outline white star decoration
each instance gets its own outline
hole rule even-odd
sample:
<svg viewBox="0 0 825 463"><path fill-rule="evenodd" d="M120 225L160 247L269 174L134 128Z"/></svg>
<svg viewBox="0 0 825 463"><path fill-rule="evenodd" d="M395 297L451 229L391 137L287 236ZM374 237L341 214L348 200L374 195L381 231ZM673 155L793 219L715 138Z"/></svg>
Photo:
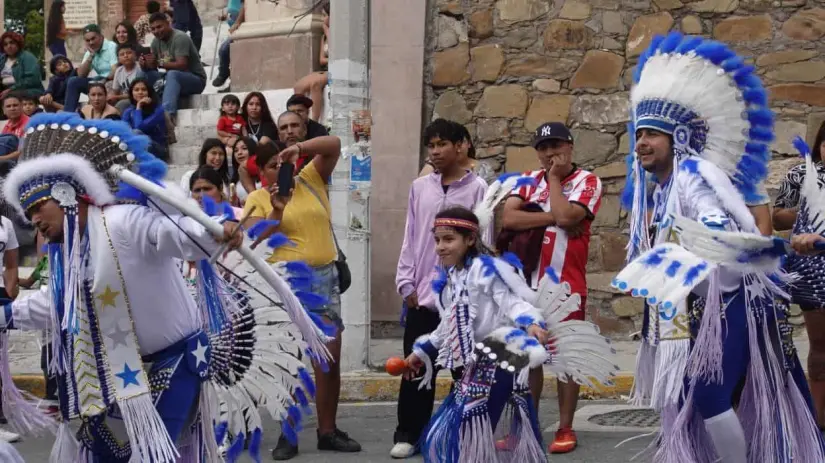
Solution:
<svg viewBox="0 0 825 463"><path fill-rule="evenodd" d="M198 341L198 347L190 353L195 356L196 360L196 367L199 367L201 363L207 363L206 358L206 353L210 347L207 345L202 345L200 338Z"/></svg>

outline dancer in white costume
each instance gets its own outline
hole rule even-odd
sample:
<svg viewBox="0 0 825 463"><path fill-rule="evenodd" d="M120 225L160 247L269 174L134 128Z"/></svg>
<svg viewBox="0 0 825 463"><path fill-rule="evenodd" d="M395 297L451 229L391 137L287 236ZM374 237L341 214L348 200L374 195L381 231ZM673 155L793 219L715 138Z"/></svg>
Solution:
<svg viewBox="0 0 825 463"><path fill-rule="evenodd" d="M758 195L758 186L766 174L773 132L773 114L767 106L767 94L751 66L722 43L676 34L656 37L638 62L632 94L632 120L630 132L636 136L629 160L628 188L622 200L631 212L630 264L615 278L614 287L646 299L643 339L637 362L633 401L650 404L663 415L655 461L743 463L747 462L825 461L820 436L812 416L807 384L791 340L791 327L785 322L787 305L778 299L787 298L780 258L787 250L783 240L761 237L745 203ZM739 385L744 384L738 409L732 409ZM745 233L712 235L713 229ZM670 242L677 233L682 245Z"/></svg>
<svg viewBox="0 0 825 463"><path fill-rule="evenodd" d="M63 418L50 461L128 462L219 461L213 423L232 430L243 450L244 435L251 435L250 454L260 460L261 419L253 403L262 403L275 418L299 423L301 414L296 402L304 406L315 388L301 361L306 352L326 360L325 336L300 307L300 302L281 279L275 276L274 291L297 329L269 325L276 317L274 306L243 312L207 260L226 242L230 250L242 244L235 222L218 226L206 219L193 220L168 207L179 199L159 187L167 166L146 152L147 138L134 135L123 122L85 121L72 114L41 115L31 119L19 163L7 177L2 191L7 201L28 217L49 240L49 288L5 305L0 315L0 326L12 329L51 329L54 357L51 367L58 375L60 407ZM7 340L1 340L0 369L10 422L18 432L34 433L57 426L15 390L8 366ZM193 302L174 260L199 261L198 304ZM120 180L125 177L140 187L166 196L148 196ZM67 424L78 417L82 422L75 441ZM221 419L219 404L228 403L230 413ZM208 229L222 232L214 239Z"/></svg>

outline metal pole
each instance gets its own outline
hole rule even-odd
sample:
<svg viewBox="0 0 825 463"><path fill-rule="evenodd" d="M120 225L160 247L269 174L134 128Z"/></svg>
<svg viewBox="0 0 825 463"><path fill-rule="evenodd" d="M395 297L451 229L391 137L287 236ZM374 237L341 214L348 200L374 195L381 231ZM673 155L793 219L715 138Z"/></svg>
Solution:
<svg viewBox="0 0 825 463"><path fill-rule="evenodd" d="M371 187L371 152L369 135L369 0L335 0L331 2L329 84L331 92L329 102L332 114L332 133L342 139L342 157L333 176L331 191L334 227L341 246L346 254L352 274L352 286L342 297L342 310L344 325L341 367L343 371L363 370L369 367L370 324L370 240L369 199Z"/></svg>

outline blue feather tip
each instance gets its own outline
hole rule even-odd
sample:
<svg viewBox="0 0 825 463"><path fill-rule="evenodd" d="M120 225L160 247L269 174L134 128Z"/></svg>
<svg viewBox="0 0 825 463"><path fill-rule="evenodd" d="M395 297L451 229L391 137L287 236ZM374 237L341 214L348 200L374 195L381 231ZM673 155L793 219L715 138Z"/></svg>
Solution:
<svg viewBox="0 0 825 463"><path fill-rule="evenodd" d="M800 136L796 136L793 140L793 144L796 149L800 154L800 156L807 159L810 156L811 152L810 148L804 139Z"/></svg>
<svg viewBox="0 0 825 463"><path fill-rule="evenodd" d="M249 454L252 459L257 463L261 463L261 452L260 454L262 439L262 429L258 427L252 432L249 443Z"/></svg>
<svg viewBox="0 0 825 463"><path fill-rule="evenodd" d="M268 228L273 227L277 227L280 222L276 220L260 220L253 225L248 228L247 233L250 239L256 239L264 233Z"/></svg>

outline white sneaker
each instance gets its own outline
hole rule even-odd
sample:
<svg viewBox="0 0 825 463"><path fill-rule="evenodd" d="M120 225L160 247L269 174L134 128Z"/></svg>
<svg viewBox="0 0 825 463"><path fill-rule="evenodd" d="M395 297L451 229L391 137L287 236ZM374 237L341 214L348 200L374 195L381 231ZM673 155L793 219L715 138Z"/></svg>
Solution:
<svg viewBox="0 0 825 463"><path fill-rule="evenodd" d="M16 442L20 440L20 435L17 434L12 432L1 429L0 430L0 440L10 443Z"/></svg>
<svg viewBox="0 0 825 463"><path fill-rule="evenodd" d="M415 447L411 444L403 442L400 442L395 444L391 450L390 454L392 458L401 459L412 457L415 453Z"/></svg>

